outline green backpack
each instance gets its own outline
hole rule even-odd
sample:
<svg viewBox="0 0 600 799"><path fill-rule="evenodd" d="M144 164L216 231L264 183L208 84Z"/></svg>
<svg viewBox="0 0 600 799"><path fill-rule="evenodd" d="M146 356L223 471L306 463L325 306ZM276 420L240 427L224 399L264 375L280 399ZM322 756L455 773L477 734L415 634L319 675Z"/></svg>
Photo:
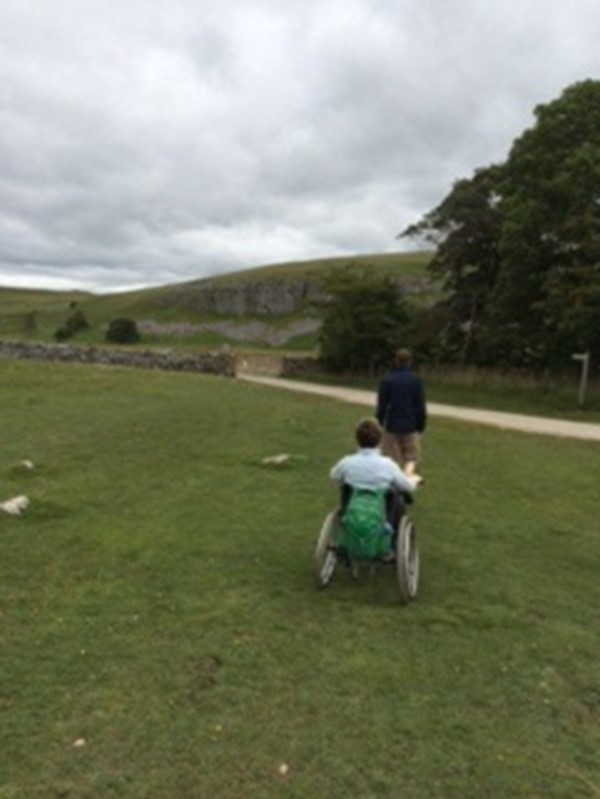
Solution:
<svg viewBox="0 0 600 799"><path fill-rule="evenodd" d="M351 558L364 559L375 559L389 553L391 545L390 536L386 529L385 500L385 492L381 490L368 490L354 488L341 519L341 532L338 544Z"/></svg>

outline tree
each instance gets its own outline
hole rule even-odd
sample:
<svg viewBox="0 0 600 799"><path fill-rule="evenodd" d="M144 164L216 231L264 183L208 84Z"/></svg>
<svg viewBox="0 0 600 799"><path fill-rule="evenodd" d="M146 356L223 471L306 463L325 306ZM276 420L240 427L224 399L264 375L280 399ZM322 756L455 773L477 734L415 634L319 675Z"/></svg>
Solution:
<svg viewBox="0 0 600 799"><path fill-rule="evenodd" d="M320 334L320 346L321 358L328 367L335 371L367 371L372 372L390 362L408 319L405 305L396 283L391 278L340 269L330 273L323 283L327 299L321 303L322 323Z"/></svg>
<svg viewBox="0 0 600 799"><path fill-rule="evenodd" d="M495 282L499 266L498 243L501 217L499 209L499 182L501 170L498 166L492 166L475 172L472 178L457 181L449 195L418 223L406 229L401 236L417 236L438 247L428 267L433 276L442 280L445 314L437 316L444 320L444 328L436 332L444 338L443 349L448 357L457 358L462 362L467 360L474 341L474 333L487 304L490 291Z"/></svg>
<svg viewBox="0 0 600 799"><path fill-rule="evenodd" d="M450 320L464 335L461 356L468 360L534 367L566 365L574 351L594 349L600 347L600 82L587 80L567 88L559 98L534 110L536 123L513 143L506 163L478 170L472 179L457 182L446 199L418 223L405 230L405 235L423 235L438 246L430 270L443 277Z"/></svg>
<svg viewBox="0 0 600 799"><path fill-rule="evenodd" d="M588 80L571 86L556 101L535 108L536 124L514 142L506 165L502 191L502 232L499 244L502 267L491 299L494 309L494 326L499 333L510 323L514 336L521 342L520 359L530 358L544 364L565 361L575 349L589 349L596 346L600 321L600 82Z"/></svg>
<svg viewBox="0 0 600 799"><path fill-rule="evenodd" d="M85 330L89 329L90 325L83 311L79 310L74 310L68 317L63 325L56 330L53 337L58 341L65 341Z"/></svg>

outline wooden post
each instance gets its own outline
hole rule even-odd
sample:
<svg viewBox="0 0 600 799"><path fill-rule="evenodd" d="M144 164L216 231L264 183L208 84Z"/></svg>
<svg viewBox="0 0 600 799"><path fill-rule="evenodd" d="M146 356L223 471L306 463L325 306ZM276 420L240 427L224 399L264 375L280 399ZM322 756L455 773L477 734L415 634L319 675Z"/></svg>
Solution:
<svg viewBox="0 0 600 799"><path fill-rule="evenodd" d="M580 353L573 354L572 359L582 362L582 367L579 391L578 403L581 408L584 405L589 373L589 368L590 352Z"/></svg>

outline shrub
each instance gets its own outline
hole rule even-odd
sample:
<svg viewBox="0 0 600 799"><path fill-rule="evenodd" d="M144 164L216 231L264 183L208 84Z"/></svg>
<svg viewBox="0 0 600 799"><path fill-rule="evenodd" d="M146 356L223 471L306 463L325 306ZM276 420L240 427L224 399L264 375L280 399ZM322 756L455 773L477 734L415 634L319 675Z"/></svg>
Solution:
<svg viewBox="0 0 600 799"><path fill-rule="evenodd" d="M63 341L72 337L81 331L89 329L90 326L82 310L76 310L68 317L64 324L55 331L54 338L58 341Z"/></svg>
<svg viewBox="0 0 600 799"><path fill-rule="evenodd" d="M141 338L135 321L127 318L118 318L110 321L106 335L106 340L113 343L125 344L136 343Z"/></svg>

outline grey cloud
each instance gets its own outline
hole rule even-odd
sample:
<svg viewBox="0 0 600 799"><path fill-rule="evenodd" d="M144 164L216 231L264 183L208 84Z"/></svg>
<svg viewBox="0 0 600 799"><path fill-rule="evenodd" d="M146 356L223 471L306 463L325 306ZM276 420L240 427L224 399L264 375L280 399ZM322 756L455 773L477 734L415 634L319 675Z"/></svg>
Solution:
<svg viewBox="0 0 600 799"><path fill-rule="evenodd" d="M0 8L0 281L36 285L71 285L98 290L178 281L269 262L356 252L384 251L399 246L393 236L441 200L454 180L481 166L504 158L513 139L532 121L532 106L556 97L568 83L596 75L599 21L593 0L573 0L568 10L560 0L510 0L498 5L471 0L311 0L292 6L271 0L171 1L58 0L50 6L6 0Z"/></svg>

